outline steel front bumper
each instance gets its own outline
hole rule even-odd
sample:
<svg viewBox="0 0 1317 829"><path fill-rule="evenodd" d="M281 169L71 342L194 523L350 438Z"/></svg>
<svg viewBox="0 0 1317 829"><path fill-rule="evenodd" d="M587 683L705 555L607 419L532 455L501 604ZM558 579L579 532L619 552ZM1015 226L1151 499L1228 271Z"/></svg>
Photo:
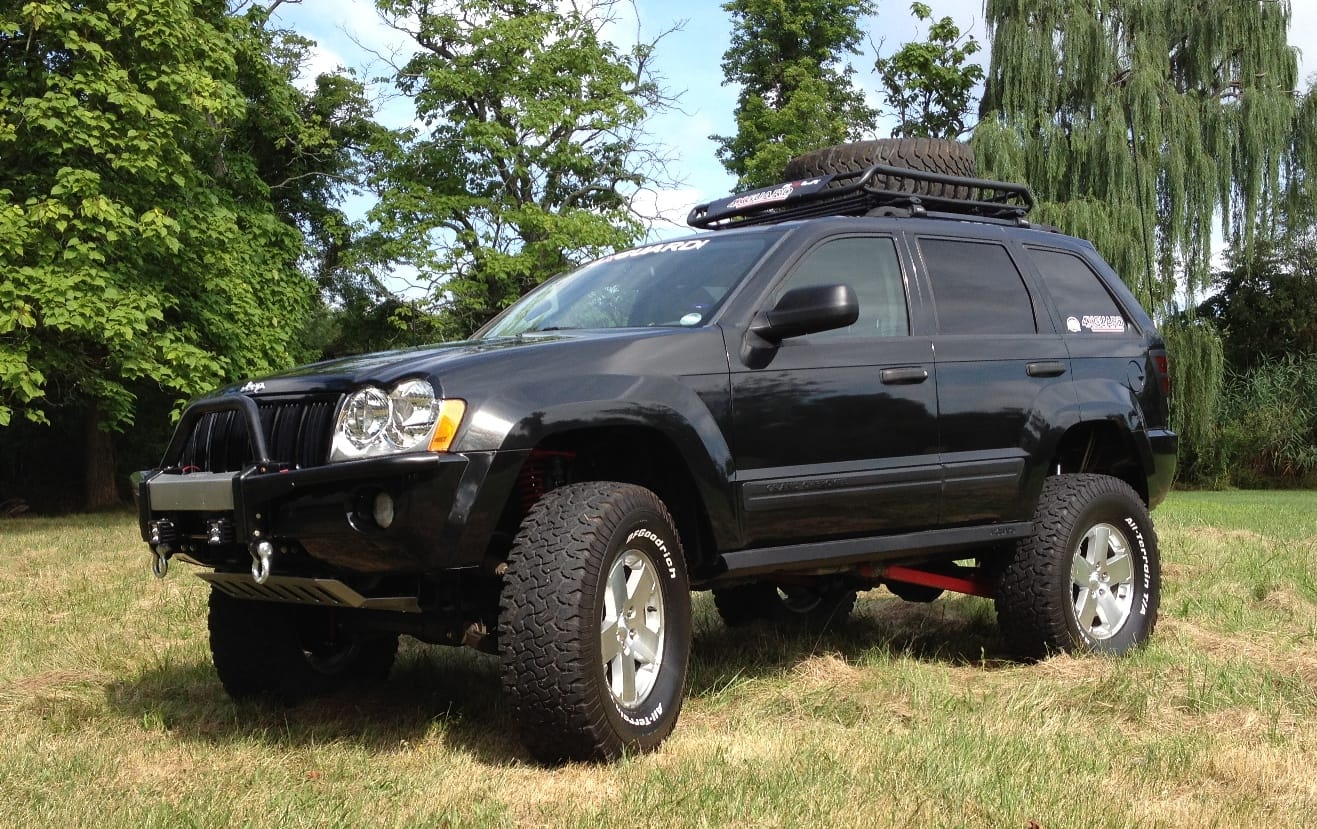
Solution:
<svg viewBox="0 0 1317 829"><path fill-rule="evenodd" d="M276 551L292 550L331 565L359 572L423 572L437 566L465 566L458 553L478 491L493 461L493 453L446 455L424 453L338 463L316 468L275 471L252 466L241 472L184 474L166 470L138 474L135 481L142 537L157 551L164 544L167 554L179 551L207 565L232 556L235 549L269 542ZM391 518L376 509L378 500L390 505Z"/></svg>

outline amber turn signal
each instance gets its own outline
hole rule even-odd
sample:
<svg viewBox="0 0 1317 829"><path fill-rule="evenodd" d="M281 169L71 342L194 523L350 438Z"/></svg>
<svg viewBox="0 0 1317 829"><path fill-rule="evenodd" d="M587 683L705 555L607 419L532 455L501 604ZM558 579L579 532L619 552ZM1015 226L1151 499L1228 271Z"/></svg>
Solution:
<svg viewBox="0 0 1317 829"><path fill-rule="evenodd" d="M465 401L458 399L446 399L441 402L438 422L429 445L429 451L436 452L446 452L453 441L464 415L466 406Z"/></svg>

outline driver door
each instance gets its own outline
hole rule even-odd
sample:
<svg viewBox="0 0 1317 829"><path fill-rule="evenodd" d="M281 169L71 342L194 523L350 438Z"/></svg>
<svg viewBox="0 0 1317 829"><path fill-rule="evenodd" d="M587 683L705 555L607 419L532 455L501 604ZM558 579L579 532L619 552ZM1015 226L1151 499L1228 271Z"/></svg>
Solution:
<svg viewBox="0 0 1317 829"><path fill-rule="evenodd" d="M810 249L768 296L763 307L770 308L785 291L807 285L849 284L859 300L859 320L847 328L784 340L763 368L752 368L732 359L734 459L745 540L749 546L874 534L927 527L936 524L940 502L941 477L937 442L935 365L930 337L911 335L908 273L892 236L858 235L826 239Z"/></svg>

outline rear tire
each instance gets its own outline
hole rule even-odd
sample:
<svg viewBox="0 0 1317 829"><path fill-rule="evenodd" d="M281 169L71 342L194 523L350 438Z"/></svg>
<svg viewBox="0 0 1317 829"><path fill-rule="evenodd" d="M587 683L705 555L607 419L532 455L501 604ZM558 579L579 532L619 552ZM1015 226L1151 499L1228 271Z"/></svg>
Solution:
<svg viewBox="0 0 1317 829"><path fill-rule="evenodd" d="M1001 568L996 601L998 620L1009 647L1022 658L1039 658L1055 652L1101 652L1121 654L1145 642L1154 630L1159 608L1160 584L1157 538L1148 511L1139 495L1124 481L1105 475L1069 474L1047 478L1035 511L1035 535L1019 542Z"/></svg>
<svg viewBox="0 0 1317 829"><path fill-rule="evenodd" d="M344 629L332 608L235 599L213 588L208 602L210 643L215 668L227 693L236 700L267 695L287 704L385 680L398 652L397 634L365 634Z"/></svg>
<svg viewBox="0 0 1317 829"><path fill-rule="evenodd" d="M655 494L641 487L612 481L566 485L545 494L528 513L510 551L500 600L499 639L503 689L524 744L540 761L607 760L656 748L674 727L683 701L691 633L690 594L681 542L665 507Z"/></svg>
<svg viewBox="0 0 1317 829"><path fill-rule="evenodd" d="M785 180L797 180L861 170L878 163L917 170L969 177L975 176L975 162L972 148L966 143L944 139L924 138L889 138L835 145L798 156L787 163L784 172ZM924 195L963 199L971 196L968 188L881 175L871 178L871 184L877 188Z"/></svg>

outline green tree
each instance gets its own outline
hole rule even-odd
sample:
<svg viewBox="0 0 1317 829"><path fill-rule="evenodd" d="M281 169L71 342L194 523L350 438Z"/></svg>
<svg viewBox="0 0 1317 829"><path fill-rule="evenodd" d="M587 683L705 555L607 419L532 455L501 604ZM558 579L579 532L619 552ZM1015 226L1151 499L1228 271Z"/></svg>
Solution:
<svg viewBox="0 0 1317 829"><path fill-rule="evenodd" d="M226 380L283 366L304 355L299 344L304 321L314 302L315 285L298 267L306 252L298 224L303 218L283 181L311 182L305 167L269 162L277 153L261 154L251 145L285 107L306 109L306 102L286 95L290 63L271 72L262 9L234 19L220 2L51 0L0 6L0 430L17 410L26 421L44 422L50 412L78 412L83 427L86 506L98 506L116 499L112 432L131 423L140 396L184 398ZM299 129L274 132L273 142L290 155L305 158L311 131Z"/></svg>
<svg viewBox="0 0 1317 829"><path fill-rule="evenodd" d="M1246 251L1232 250L1228 266L1215 274L1214 283L1217 292L1202 305L1201 312L1216 321L1221 330L1226 361L1236 371L1246 371L1259 363L1291 357L1317 358L1317 242L1310 233L1305 239L1262 239Z"/></svg>
<svg viewBox="0 0 1317 829"><path fill-rule="evenodd" d="M854 82L854 69L846 63L847 55L858 54L864 35L858 20L874 10L870 0L806 0L789 4L778 0L730 0L722 5L732 18L732 39L722 63L726 83L741 86L735 113L736 135L711 137L719 143L718 158L744 189L779 182L787 160L805 152L858 137L874 127L874 114Z"/></svg>
<svg viewBox="0 0 1317 829"><path fill-rule="evenodd" d="M918 21L929 23L926 41L907 43L889 57L879 57L874 67L883 88L883 100L899 121L890 133L894 136L917 136L956 139L972 128L965 123L973 104L973 89L985 78L982 66L965 62L982 48L977 40L967 32L963 33L950 16L934 21L931 8L926 3L916 2L911 4L911 12Z"/></svg>
<svg viewBox="0 0 1317 829"><path fill-rule="evenodd" d="M652 42L624 51L600 35L613 4L564 7L552 0L453 0L439 7L428 0L379 0L379 6L394 27L412 36L418 51L395 75L396 87L413 99L420 126L383 162L378 181L380 201L371 214L387 241L383 252L435 279L445 336L464 337L542 280L581 261L634 243L645 230L629 199L642 184L661 172L661 162L640 134L644 119L666 103L649 72Z"/></svg>
<svg viewBox="0 0 1317 829"><path fill-rule="evenodd" d="M1187 0L987 0L986 17L992 39L992 57L974 140L980 165L994 175L1028 182L1042 200L1036 218L1092 240L1145 305L1165 319L1186 296L1192 309L1209 279L1214 217L1233 246L1247 250L1261 228L1270 227L1287 198L1286 189L1313 160L1312 139L1295 140L1317 129L1310 108L1296 97L1297 57L1287 42L1289 2ZM1177 397L1173 420L1192 450L1196 440L1210 440L1223 361L1212 327L1190 323L1166 325Z"/></svg>

